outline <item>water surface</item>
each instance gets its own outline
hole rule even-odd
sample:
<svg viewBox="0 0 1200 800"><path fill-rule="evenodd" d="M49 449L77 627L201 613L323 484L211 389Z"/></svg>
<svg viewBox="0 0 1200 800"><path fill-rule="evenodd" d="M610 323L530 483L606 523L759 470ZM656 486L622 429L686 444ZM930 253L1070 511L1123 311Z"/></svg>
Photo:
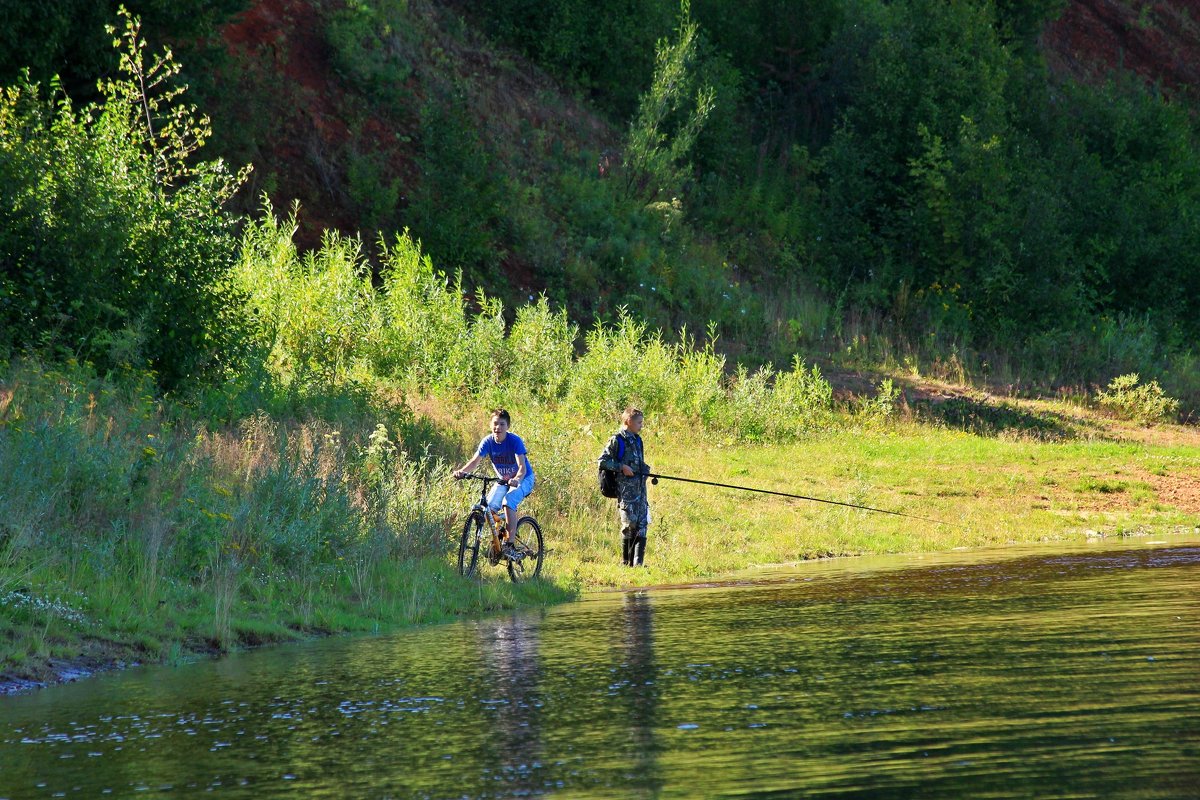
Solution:
<svg viewBox="0 0 1200 800"><path fill-rule="evenodd" d="M854 560L758 573L710 587L600 594L566 606L373 638L341 639L264 650L182 667L139 669L0 701L0 798L149 795L485 798L529 797L1200 797L1200 542L1173 542L1067 552L1025 551L930 558Z"/></svg>

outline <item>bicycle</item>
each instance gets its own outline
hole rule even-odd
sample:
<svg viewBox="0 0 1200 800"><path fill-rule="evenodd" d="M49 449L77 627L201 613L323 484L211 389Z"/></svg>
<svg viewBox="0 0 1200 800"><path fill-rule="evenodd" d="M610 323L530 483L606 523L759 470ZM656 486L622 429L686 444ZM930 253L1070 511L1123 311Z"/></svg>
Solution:
<svg viewBox="0 0 1200 800"><path fill-rule="evenodd" d="M536 578L540 575L544 553L543 536L539 524L532 516L525 515L518 518L511 538L516 557L512 558L502 553L500 536L506 525L503 511L493 515L488 508L487 498L489 486L501 479L484 475L470 473L462 476L459 480L479 480L482 484L480 499L469 511L465 521L459 545L458 558L458 568L461 575L467 577L474 574L485 536L485 525L490 534L490 542L484 556L493 567L502 560L506 562L507 570L512 581L517 583Z"/></svg>

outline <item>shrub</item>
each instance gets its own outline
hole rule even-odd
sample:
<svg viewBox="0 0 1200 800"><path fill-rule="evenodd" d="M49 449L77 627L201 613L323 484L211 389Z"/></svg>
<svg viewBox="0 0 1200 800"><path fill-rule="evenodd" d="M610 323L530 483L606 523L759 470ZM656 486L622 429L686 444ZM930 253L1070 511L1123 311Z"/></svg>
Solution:
<svg viewBox="0 0 1200 800"><path fill-rule="evenodd" d="M674 200L680 196L692 170L691 151L714 105L715 91L709 86L696 87L698 26L690 20L689 0L683 0L678 38L674 44L664 39L658 45L653 81L648 91L642 96L627 139L624 165L627 190L631 195L649 200Z"/></svg>
<svg viewBox="0 0 1200 800"><path fill-rule="evenodd" d="M394 107L399 107L410 98L407 82L413 73L409 43L405 39L411 37L412 22L408 17L408 0L351 0L331 14L326 31L326 38L330 46L332 67L349 83L373 98Z"/></svg>
<svg viewBox="0 0 1200 800"><path fill-rule="evenodd" d="M242 257L236 274L238 285L250 301L267 358L267 370L279 384L301 398L329 392L351 379L356 365L367 359L376 338L373 322L374 291L358 240L327 234L321 248L301 258L291 240L296 230L295 213L283 223L276 219L268 206L263 220L249 225L243 239Z"/></svg>
<svg viewBox="0 0 1200 800"><path fill-rule="evenodd" d="M421 114L421 153L417 160L421 176L421 184L413 190L408 213L413 233L419 238L425 251L434 254L440 262L460 269L475 281L495 275L502 256L496 233L503 215L506 187L495 167L495 160L473 123L463 100L454 94L448 93L424 105Z"/></svg>
<svg viewBox="0 0 1200 800"><path fill-rule="evenodd" d="M678 8L677 0L625 0L601 8L586 0L471 0L467 5L481 14L492 31L559 75L576 81L617 115L627 116L636 105L640 88L645 85L653 68L656 39L670 32L673 15Z"/></svg>
<svg viewBox="0 0 1200 800"><path fill-rule="evenodd" d="M610 417L627 405L635 403L647 409L672 410L679 384L676 359L672 348L662 340L661 332L648 333L646 325L635 320L622 310L618 323L613 327L600 322L585 336L585 351L575 364L567 396L567 404L590 415Z"/></svg>
<svg viewBox="0 0 1200 800"><path fill-rule="evenodd" d="M876 425L884 422L893 417L896 412L898 402L901 398L901 390L894 385L894 381L890 378L886 378L880 384L878 392L874 397L863 400L858 410L858 418L867 425Z"/></svg>
<svg viewBox="0 0 1200 800"><path fill-rule="evenodd" d="M559 399L567 386L574 360L574 348L579 329L568 321L565 311L552 312L544 295L534 303L521 306L517 311L515 321L507 337L506 348L511 354L510 368L506 372L505 380L510 396L526 394L546 400Z"/></svg>
<svg viewBox="0 0 1200 800"><path fill-rule="evenodd" d="M382 331L374 356L374 369L377 375L419 387L429 387L443 382L467 333L460 294L448 290L445 276L435 271L431 260L408 235L407 231L384 249L382 276L382 296L378 309Z"/></svg>
<svg viewBox="0 0 1200 800"><path fill-rule="evenodd" d="M209 135L208 120L180 101L183 89L172 85L179 68L168 51L146 63L139 22L126 14L118 79L104 82L101 102L77 112L65 95L42 101L37 86L28 83L4 90L0 103L0 209L7 222L0 231L0 260L6 264L6 278L0 286L0 333L11 347L46 346L96 363L103 370L126 366L153 368L162 387L171 389L188 380L224 375L241 358L240 297L228 281L236 259L234 221L221 210L244 177L231 175L222 161L200 162L194 156Z"/></svg>
<svg viewBox="0 0 1200 800"><path fill-rule="evenodd" d="M1140 376L1134 372L1116 377L1109 384L1106 391L1100 392L1097 396L1098 403L1104 408L1122 418L1136 421L1143 424L1166 421L1174 417L1179 410L1179 402L1167 396L1156 380L1139 386Z"/></svg>
<svg viewBox="0 0 1200 800"><path fill-rule="evenodd" d="M832 386L822 377L817 365L806 371L802 361L796 356L790 371L778 373L768 364L751 373L740 364L733 380L727 405L722 415L714 421L718 426L750 441L790 439L813 431L832 420Z"/></svg>

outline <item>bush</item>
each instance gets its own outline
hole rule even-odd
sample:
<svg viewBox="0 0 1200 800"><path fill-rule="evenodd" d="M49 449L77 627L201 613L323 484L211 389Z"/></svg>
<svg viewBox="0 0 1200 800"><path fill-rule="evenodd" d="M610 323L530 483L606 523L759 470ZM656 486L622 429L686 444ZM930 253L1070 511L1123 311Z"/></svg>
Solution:
<svg viewBox="0 0 1200 800"><path fill-rule="evenodd" d="M740 365L732 384L728 402L721 415L715 422L717 426L749 441L792 439L811 432L832 421L832 387L822 376L817 365L806 371L802 361L796 356L790 371L776 374L769 364L753 372Z"/></svg>
<svg viewBox="0 0 1200 800"><path fill-rule="evenodd" d="M544 295L535 303L524 305L517 310L516 319L507 336L506 349L510 354L509 368L505 372L504 381L511 397L524 394L546 400L557 400L564 392L571 374L578 329L568 321L565 311L552 312Z"/></svg>
<svg viewBox="0 0 1200 800"><path fill-rule="evenodd" d="M295 213L282 224L267 207L263 220L249 225L243 238L242 257L237 270L237 285L249 299L267 360L267 370L281 386L299 397L311 397L331 392L353 378L356 366L368 358L375 340L372 309L376 298L359 241L327 232L321 248L301 259L292 241L296 228Z"/></svg>
<svg viewBox="0 0 1200 800"><path fill-rule="evenodd" d="M224 376L241 360L241 298L229 282L238 247L232 219L221 210L243 179L230 174L222 161L200 162L194 157L209 134L208 120L180 101L182 89L171 87L179 68L168 53L145 63L138 21L126 16L118 80L103 83L101 102L77 112L65 96L42 101L37 86L27 83L5 90L0 101L0 208L7 221L0 231L0 260L6 264L6 278L0 285L0 344L15 348L42 346L93 362L101 369L149 367L156 373L161 386L170 390L188 381Z"/></svg>
<svg viewBox="0 0 1200 800"><path fill-rule="evenodd" d="M421 153L417 160L422 182L413 192L408 212L412 230L426 252L432 253L442 263L463 271L476 282L495 276L502 255L497 234L501 222L506 186L496 173L495 160L473 124L462 99L449 93L425 104L421 113Z"/></svg>
<svg viewBox="0 0 1200 800"><path fill-rule="evenodd" d="M408 17L408 0L349 0L344 6L333 11L325 32L331 51L333 69L356 88L392 107L400 107L412 97L406 85L413 72L410 42L412 22Z"/></svg>
<svg viewBox="0 0 1200 800"><path fill-rule="evenodd" d="M623 117L635 109L640 91L648 83L653 69L656 40L669 32L678 6L677 0L623 0L600 7L588 0L472 0L467 4L480 12L492 31L559 75L572 79L597 96L597 101Z"/></svg>
<svg viewBox="0 0 1200 800"><path fill-rule="evenodd" d="M697 86L698 27L690 18L689 5L684 0L677 41L673 43L663 40L659 42L653 79L650 88L641 98L626 141L624 165L626 190L631 196L651 201L676 201L683 193L692 171L691 152L715 103L715 93L711 86Z"/></svg>
<svg viewBox="0 0 1200 800"><path fill-rule="evenodd" d="M1097 396L1097 402L1104 408L1122 418L1136 421L1143 424L1167 421L1173 418L1179 410L1179 402L1167 396L1156 380L1139 386L1140 376L1134 372L1116 377L1109 384L1106 391L1100 392Z"/></svg>
<svg viewBox="0 0 1200 800"><path fill-rule="evenodd" d="M647 410L667 411L676 409L675 399L681 387L678 372L678 363L674 349L663 341L661 331L649 333L645 324L637 321L622 310L618 323L614 327L599 323L585 336L585 351L574 365L567 397L567 404L589 415L610 418L626 406L634 403Z"/></svg>
<svg viewBox="0 0 1200 800"><path fill-rule="evenodd" d="M745 439L783 439L806 435L829 420L832 390L815 366L807 370L797 357L789 371L777 373L768 366L752 374L743 369L727 382L724 358L715 352L715 327L700 348L684 329L674 344L622 309L615 324L599 322L585 335L583 353L575 357L578 330L563 312L553 312L546 297L517 307L512 328L507 328L502 304L478 292L471 314L459 280L451 284L406 233L382 250L381 287L374 288L356 240L327 236L321 248L300 259L292 242L296 221L279 222L267 208L266 219L248 227L238 279L257 318L267 374L295 395L309 399L350 386L369 388L378 382L410 390L470 397L490 405L523 405L531 399L559 405L560 409L593 418L609 417L633 403L654 413L698 420Z"/></svg>

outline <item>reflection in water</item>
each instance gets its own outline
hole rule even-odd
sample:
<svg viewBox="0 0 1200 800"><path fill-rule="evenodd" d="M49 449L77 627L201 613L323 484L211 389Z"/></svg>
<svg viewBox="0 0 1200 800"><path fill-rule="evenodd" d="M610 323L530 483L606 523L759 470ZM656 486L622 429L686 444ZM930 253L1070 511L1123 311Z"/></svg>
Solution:
<svg viewBox="0 0 1200 800"><path fill-rule="evenodd" d="M858 571L822 566L769 574L761 583L602 595L568 606L375 638L335 640L252 653L180 668L139 670L0 701L0 798L189 795L419 798L811 796L921 798L1069 796L1157 798L1200 797L1200 546L1178 545L900 568L863 560Z"/></svg>
<svg viewBox="0 0 1200 800"><path fill-rule="evenodd" d="M537 789L536 774L540 767L540 751L538 710L542 703L537 694L539 673L537 620L527 615L513 614L477 622L479 642L487 674L499 698L490 705L492 733L490 758L485 761L485 774L493 773L505 776L503 780L515 794L530 793Z"/></svg>
<svg viewBox="0 0 1200 800"><path fill-rule="evenodd" d="M662 780L658 770L655 731L657 722L658 688L654 652L652 601L645 590L623 594L620 616L622 624L622 639L618 672L629 730L631 783L655 795L661 788Z"/></svg>

